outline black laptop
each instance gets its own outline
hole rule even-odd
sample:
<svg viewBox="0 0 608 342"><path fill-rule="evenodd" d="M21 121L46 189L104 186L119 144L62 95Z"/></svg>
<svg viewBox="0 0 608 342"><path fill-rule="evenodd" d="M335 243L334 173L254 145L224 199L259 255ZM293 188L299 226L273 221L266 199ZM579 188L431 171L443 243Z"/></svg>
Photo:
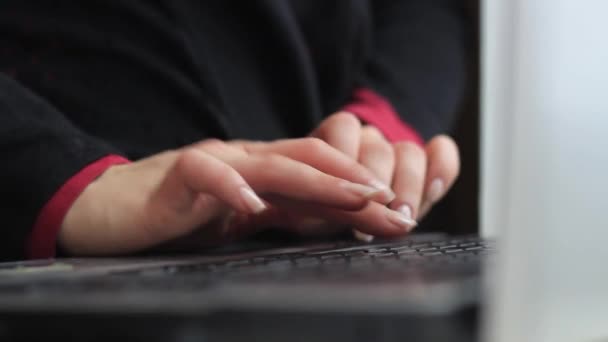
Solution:
<svg viewBox="0 0 608 342"><path fill-rule="evenodd" d="M480 294L479 278L481 262L492 247L475 236L451 236L440 234L415 234L401 240L377 240L371 243L348 240L303 243L287 245L260 241L252 241L192 256L149 256L119 259L54 259L0 264L0 341L38 341L45 339L67 341L105 341L118 340L141 341L325 341L348 340L373 341L469 341L474 339L477 310Z"/></svg>

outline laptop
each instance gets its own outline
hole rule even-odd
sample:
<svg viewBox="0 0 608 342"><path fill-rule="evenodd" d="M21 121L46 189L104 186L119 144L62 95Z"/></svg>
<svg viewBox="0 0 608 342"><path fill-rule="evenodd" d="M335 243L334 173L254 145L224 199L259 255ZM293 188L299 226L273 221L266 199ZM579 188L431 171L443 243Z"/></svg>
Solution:
<svg viewBox="0 0 608 342"><path fill-rule="evenodd" d="M608 45L603 36L608 24L603 17L608 5L600 0L568 1L564 0L486 1L483 7L483 38L482 236L451 236L443 234L416 234L399 240L335 241L282 245L257 241L211 250L197 256L40 260L0 264L0 340L31 341L46 339L101 341L113 340L146 341L236 341L257 340L324 341L347 340L376 341L600 341L608 339L608 273L601 262L608 259L608 231L602 215L608 188L608 154L602 148L608 125L608 103L603 96L608 82Z"/></svg>

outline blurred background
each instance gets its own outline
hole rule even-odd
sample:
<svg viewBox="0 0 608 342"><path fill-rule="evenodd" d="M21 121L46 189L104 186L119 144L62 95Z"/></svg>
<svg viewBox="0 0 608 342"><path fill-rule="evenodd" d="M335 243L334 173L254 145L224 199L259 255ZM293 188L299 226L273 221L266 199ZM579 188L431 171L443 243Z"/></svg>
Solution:
<svg viewBox="0 0 608 342"><path fill-rule="evenodd" d="M469 47L468 86L466 98L462 105L457 123L450 134L454 137L460 148L461 156L461 174L452 191L448 193L445 199L436 206L422 223L418 231L442 231L459 234L474 233L478 232L479 224L479 98L479 0L464 0L467 4L467 19L470 23L473 44Z"/></svg>

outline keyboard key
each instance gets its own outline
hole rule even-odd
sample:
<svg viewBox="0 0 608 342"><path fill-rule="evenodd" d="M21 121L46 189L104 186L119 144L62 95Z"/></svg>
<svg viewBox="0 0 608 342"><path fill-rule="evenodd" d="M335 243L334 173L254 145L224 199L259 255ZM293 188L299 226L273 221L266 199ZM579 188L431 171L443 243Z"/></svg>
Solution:
<svg viewBox="0 0 608 342"><path fill-rule="evenodd" d="M395 257L397 254L395 252L391 251L387 251L385 252L380 252L372 253L371 255L374 257L380 258L389 257Z"/></svg>
<svg viewBox="0 0 608 342"><path fill-rule="evenodd" d="M458 248L458 245L456 244L448 243L450 244L446 244L439 247L439 248L443 250L444 249L451 249Z"/></svg>
<svg viewBox="0 0 608 342"><path fill-rule="evenodd" d="M343 254L338 253L334 254L324 254L319 257L323 260L336 259L344 259L345 257L345 255Z"/></svg>
<svg viewBox="0 0 608 342"><path fill-rule="evenodd" d="M464 249L460 248L451 248L449 249L443 249L442 251L447 254L455 253L459 253L464 251Z"/></svg>
<svg viewBox="0 0 608 342"><path fill-rule="evenodd" d="M417 250L413 249L402 249L404 250L399 250L395 252L399 255L415 254L418 254L419 252Z"/></svg>

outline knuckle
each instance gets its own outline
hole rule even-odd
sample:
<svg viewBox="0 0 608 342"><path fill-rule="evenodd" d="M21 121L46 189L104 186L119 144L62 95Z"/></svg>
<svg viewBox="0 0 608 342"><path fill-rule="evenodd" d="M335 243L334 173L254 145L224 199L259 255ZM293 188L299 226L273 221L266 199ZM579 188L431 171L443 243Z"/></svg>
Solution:
<svg viewBox="0 0 608 342"><path fill-rule="evenodd" d="M287 158L275 153L270 153L262 155L255 158L256 164L256 168L260 170L265 170L270 171L275 170L283 164Z"/></svg>
<svg viewBox="0 0 608 342"><path fill-rule="evenodd" d="M421 159L426 157L426 152L420 146L415 143L407 141L402 141L404 142L399 142L394 145L395 150L398 155L402 157L413 158L421 158Z"/></svg>
<svg viewBox="0 0 608 342"><path fill-rule="evenodd" d="M433 137L429 143L438 143L455 145L455 143L453 139L449 136L444 134L440 134L434 137Z"/></svg>
<svg viewBox="0 0 608 342"><path fill-rule="evenodd" d="M380 139L385 140L384 134L375 126L371 125L367 125L362 128L362 135L365 137L372 139Z"/></svg>
<svg viewBox="0 0 608 342"><path fill-rule="evenodd" d="M432 138L427 145L427 148L438 150L448 151L450 153L458 157L459 153L459 149L456 143L450 136L446 135L439 135Z"/></svg>
<svg viewBox="0 0 608 342"><path fill-rule="evenodd" d="M379 152L385 155L388 155L393 153L393 149L391 145L388 143L381 143L383 144L378 144L377 148L379 149Z"/></svg>
<svg viewBox="0 0 608 342"><path fill-rule="evenodd" d="M189 148L178 155L173 166L173 171L176 176L180 179L187 184L191 184L197 179L199 174L203 168L205 162L204 157L201 156L202 152L194 148Z"/></svg>
<svg viewBox="0 0 608 342"><path fill-rule="evenodd" d="M309 153L316 154L321 153L327 150L329 146L326 142L321 139L314 137L309 137L307 138L303 138L302 141L303 148L305 148Z"/></svg>
<svg viewBox="0 0 608 342"><path fill-rule="evenodd" d="M338 113L333 115L330 120L331 120L332 124L334 124L340 126L340 128L347 128L358 127L361 125L359 119L353 114L349 112L340 112Z"/></svg>
<svg viewBox="0 0 608 342"><path fill-rule="evenodd" d="M200 147L204 148L205 147L213 147L224 146L225 144L222 140L214 138L210 138L212 139L207 139L203 141L200 143Z"/></svg>
<svg viewBox="0 0 608 342"><path fill-rule="evenodd" d="M175 161L175 167L178 172L183 173L187 171L195 160L201 157L197 154L201 153L194 148L188 148L179 154Z"/></svg>
<svg viewBox="0 0 608 342"><path fill-rule="evenodd" d="M195 183L200 183L201 178L204 179L205 184L212 185L217 185L238 180L239 176L238 172L229 165L224 163L209 163L210 160L201 159L201 154L205 153L194 148L190 148L181 153L178 157L175 164L176 171L188 182L194 182L195 178L200 180Z"/></svg>
<svg viewBox="0 0 608 342"><path fill-rule="evenodd" d="M208 139L203 141L199 144L196 146L202 150L211 152L220 153L228 148L228 145L223 141L218 139L212 138L214 139Z"/></svg>
<svg viewBox="0 0 608 342"><path fill-rule="evenodd" d="M372 142L363 143L361 147L364 151L365 149L367 153L372 153L375 155L379 155L383 157L392 156L393 152L393 146L387 142L383 141L374 141Z"/></svg>
<svg viewBox="0 0 608 342"><path fill-rule="evenodd" d="M405 163L401 163L398 168L395 176L399 181L399 177L409 183L410 182L418 183L421 188L425 177L426 169L425 165L419 165L412 163Z"/></svg>

